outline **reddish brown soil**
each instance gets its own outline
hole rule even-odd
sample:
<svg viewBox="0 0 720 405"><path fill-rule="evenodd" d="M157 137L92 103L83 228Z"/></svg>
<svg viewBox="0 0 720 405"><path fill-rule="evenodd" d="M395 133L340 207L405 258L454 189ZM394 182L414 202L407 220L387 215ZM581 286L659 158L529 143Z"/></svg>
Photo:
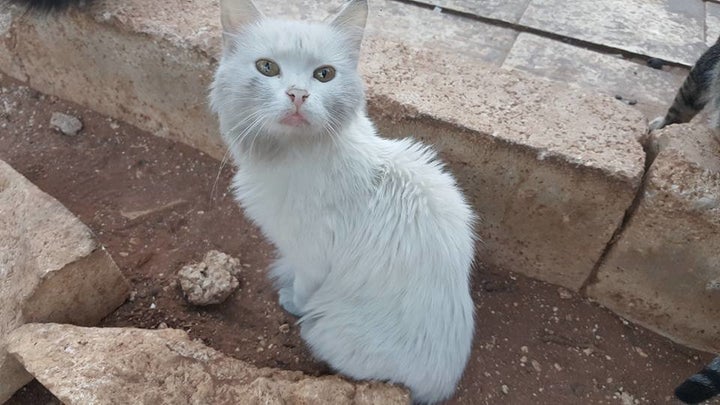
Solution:
<svg viewBox="0 0 720 405"><path fill-rule="evenodd" d="M187 146L159 138L76 105L39 94L6 78L0 80L0 159L4 159L49 194L57 198L95 231L133 286L133 297L102 322L102 326L167 327L183 329L219 351L257 365L300 370L316 375L328 372L327 366L313 360L298 336L293 317L282 311L276 302L276 295L264 274L274 250L245 218L226 190L232 173L228 166L221 171L214 196L213 186L220 167L219 162ZM711 356L685 348L627 322L574 294L568 294L551 285L508 274L496 274L480 265L474 276L473 294L476 304L477 330L472 357L453 404L589 404L668 403L675 385L701 367ZM244 267L240 289L224 303L207 309L187 305L177 284L176 272L186 263L200 260L208 249L218 249L241 259ZM60 134L48 127L52 111L68 113L80 117L86 127L75 137ZM19 391L9 404L41 404L58 402L36 381ZM289 333L281 333L280 325L291 324Z"/></svg>

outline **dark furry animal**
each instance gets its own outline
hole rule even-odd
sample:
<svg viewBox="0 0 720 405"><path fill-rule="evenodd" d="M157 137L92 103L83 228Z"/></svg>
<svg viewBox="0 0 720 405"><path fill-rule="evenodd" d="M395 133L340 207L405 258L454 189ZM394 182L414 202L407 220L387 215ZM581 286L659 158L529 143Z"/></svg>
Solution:
<svg viewBox="0 0 720 405"><path fill-rule="evenodd" d="M677 93L673 103L664 117L658 117L650 123L650 130L656 130L671 124L688 122L710 103L713 110L710 126L720 130L720 81L718 77L720 70L720 40L712 46L700 57L691 70L688 76Z"/></svg>
<svg viewBox="0 0 720 405"><path fill-rule="evenodd" d="M696 374L692 376L675 389L675 395L678 399L688 404L698 404L720 394L720 357L716 357L713 361Z"/></svg>
<svg viewBox="0 0 720 405"><path fill-rule="evenodd" d="M89 3L89 0L8 0L10 3L26 7L30 10L42 12L53 12L62 11L73 5L79 5Z"/></svg>

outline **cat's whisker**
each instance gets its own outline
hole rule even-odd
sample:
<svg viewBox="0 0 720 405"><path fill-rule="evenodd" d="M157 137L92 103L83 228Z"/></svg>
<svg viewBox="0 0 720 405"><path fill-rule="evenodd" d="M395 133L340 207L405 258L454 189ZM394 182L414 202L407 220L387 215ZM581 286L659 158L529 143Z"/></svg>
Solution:
<svg viewBox="0 0 720 405"><path fill-rule="evenodd" d="M241 138L243 138L256 124L261 118L261 111L256 111L243 119L230 130L227 132L230 134L241 125L254 118L254 121L247 128L236 136L232 138L225 152L212 187L210 197L212 201L214 198L219 178L228 160L230 154L238 142L242 142Z"/></svg>
<svg viewBox="0 0 720 405"><path fill-rule="evenodd" d="M248 153L252 156L253 150L254 145L257 138L259 137L268 121L266 120L265 120L257 131L254 132L254 136L252 137Z"/></svg>

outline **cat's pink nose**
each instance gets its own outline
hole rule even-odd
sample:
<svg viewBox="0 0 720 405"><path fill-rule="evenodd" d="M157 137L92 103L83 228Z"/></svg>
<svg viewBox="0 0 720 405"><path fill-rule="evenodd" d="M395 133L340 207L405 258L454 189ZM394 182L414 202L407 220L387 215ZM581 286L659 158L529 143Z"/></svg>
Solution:
<svg viewBox="0 0 720 405"><path fill-rule="evenodd" d="M286 93L290 98L290 99L296 106L298 108L306 101L310 94L305 90L301 89L291 88Z"/></svg>

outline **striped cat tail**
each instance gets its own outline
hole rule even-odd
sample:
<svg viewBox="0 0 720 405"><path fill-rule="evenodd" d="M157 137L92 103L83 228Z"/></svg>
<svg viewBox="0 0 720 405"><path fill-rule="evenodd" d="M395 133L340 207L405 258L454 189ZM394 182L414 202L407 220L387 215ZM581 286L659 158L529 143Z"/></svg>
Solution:
<svg viewBox="0 0 720 405"><path fill-rule="evenodd" d="M720 61L720 42L717 42L705 52L696 63L676 95L673 103L664 117L658 117L650 123L650 131L659 129L671 124L688 122L703 109L711 98L718 70L718 61Z"/></svg>
<svg viewBox="0 0 720 405"><path fill-rule="evenodd" d="M90 2L90 0L9 0L9 2L15 4L26 7L30 10L45 12L59 11L67 9L70 5L79 5ZM3 0L0 0L1 4Z"/></svg>
<svg viewBox="0 0 720 405"><path fill-rule="evenodd" d="M688 404L696 404L708 400L716 395L720 394L720 356L714 359L711 363L704 368L698 373L692 376L675 389L675 396L681 401Z"/></svg>

